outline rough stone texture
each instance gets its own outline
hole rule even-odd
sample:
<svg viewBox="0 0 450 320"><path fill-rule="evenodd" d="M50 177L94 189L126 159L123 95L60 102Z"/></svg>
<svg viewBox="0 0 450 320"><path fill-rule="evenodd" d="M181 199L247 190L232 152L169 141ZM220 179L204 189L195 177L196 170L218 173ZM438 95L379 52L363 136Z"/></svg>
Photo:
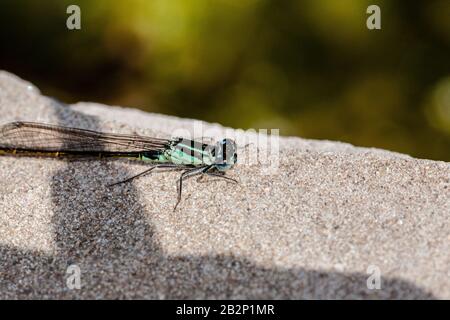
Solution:
<svg viewBox="0 0 450 320"><path fill-rule="evenodd" d="M408 156L375 149L358 148L342 143L281 137L279 169L268 175L259 164L240 163L228 174L241 180L238 185L215 180L199 182L194 179L186 183L183 200L175 213L172 209L176 198L176 172L153 174L113 188L106 185L144 169L146 165L120 160L74 161L4 156L0 160L0 298L311 298L366 298L384 299L450 298L450 163L415 159ZM0 125L15 120L39 121L112 132L133 132L146 135L170 136L177 128L192 130L195 121L90 103L66 105L44 96L30 84L3 71L0 75ZM66 268L75 263L81 268L81 290L70 290L66 285ZM368 290L366 283L370 264L378 267L381 273L381 290ZM222 136L224 127L203 123L204 127L217 129L217 137Z"/></svg>

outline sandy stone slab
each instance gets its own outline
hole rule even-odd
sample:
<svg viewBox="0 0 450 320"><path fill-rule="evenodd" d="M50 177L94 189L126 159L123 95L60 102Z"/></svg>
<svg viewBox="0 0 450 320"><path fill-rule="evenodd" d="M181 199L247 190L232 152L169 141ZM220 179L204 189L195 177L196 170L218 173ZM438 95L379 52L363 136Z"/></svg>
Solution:
<svg viewBox="0 0 450 320"><path fill-rule="evenodd" d="M450 299L450 163L423 160L384 150L355 147L345 143L281 137L277 167L271 171L264 164L242 161L227 174L239 180L237 185L213 179L190 180L186 183L180 208L175 212L177 172L153 174L113 188L107 185L146 169L146 165L130 161L113 160L78 161L4 156L0 158L0 298L147 298L151 299L178 298L212 298L369 299ZM213 140L234 132L240 146L255 134L223 128L219 125L91 103L65 104L44 96L33 85L6 72L0 72L0 124L18 120L36 121L106 131L168 137L180 132L195 136L200 126ZM77 265L81 272L81 290L72 290L66 284L69 265ZM381 288L373 291L367 287L367 280L374 270L380 271Z"/></svg>

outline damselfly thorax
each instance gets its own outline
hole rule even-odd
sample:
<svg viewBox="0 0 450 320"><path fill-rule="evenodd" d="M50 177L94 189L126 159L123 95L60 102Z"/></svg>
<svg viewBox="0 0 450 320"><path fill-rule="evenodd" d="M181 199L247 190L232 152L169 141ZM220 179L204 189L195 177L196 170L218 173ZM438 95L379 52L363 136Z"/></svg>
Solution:
<svg viewBox="0 0 450 320"><path fill-rule="evenodd" d="M216 167L220 171L225 171L231 168L237 161L237 148L235 142L230 139L224 139L215 145L207 144L194 140L179 138L174 141L172 146L164 151L164 155L171 162L177 164L190 164L194 166L211 165Z"/></svg>

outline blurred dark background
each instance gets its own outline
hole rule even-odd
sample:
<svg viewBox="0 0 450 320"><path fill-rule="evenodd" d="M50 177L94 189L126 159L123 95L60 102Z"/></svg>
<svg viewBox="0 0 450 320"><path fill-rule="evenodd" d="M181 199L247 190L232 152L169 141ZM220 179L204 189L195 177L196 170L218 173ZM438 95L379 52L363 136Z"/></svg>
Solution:
<svg viewBox="0 0 450 320"><path fill-rule="evenodd" d="M239 128L280 128L281 134L310 138L346 141L356 145L379 147L406 153L418 157L450 161L450 0L405 1L399 0L314 0L294 1L272 0L135 0L122 1L93 0L0 0L0 67L36 84L44 94L54 96L65 102L91 101L135 107L149 111L201 119ZM66 9L71 3L81 7L81 30L69 31L66 26ZM366 9L372 3L381 7L381 30L368 30L366 26Z"/></svg>

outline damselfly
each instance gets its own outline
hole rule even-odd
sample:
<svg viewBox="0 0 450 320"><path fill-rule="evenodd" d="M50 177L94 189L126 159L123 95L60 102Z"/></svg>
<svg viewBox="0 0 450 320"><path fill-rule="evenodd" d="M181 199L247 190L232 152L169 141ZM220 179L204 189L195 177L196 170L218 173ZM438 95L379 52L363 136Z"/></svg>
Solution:
<svg viewBox="0 0 450 320"><path fill-rule="evenodd" d="M149 164L149 168L142 172L127 179L110 185L111 186L127 182L146 174L157 168L166 171L178 170L183 171L179 178L178 185L178 196L174 212L181 200L183 181L194 176L207 175L222 178L237 183L235 179L225 176L225 172L233 167L237 161L237 150L236 143L230 139L224 139L213 145L194 140L180 138L168 139L154 138L136 135L115 134L98 132L89 130L38 123L26 122L13 122L0 127L0 154L7 154L29 156L60 157L75 157L124 158L142 161Z"/></svg>

